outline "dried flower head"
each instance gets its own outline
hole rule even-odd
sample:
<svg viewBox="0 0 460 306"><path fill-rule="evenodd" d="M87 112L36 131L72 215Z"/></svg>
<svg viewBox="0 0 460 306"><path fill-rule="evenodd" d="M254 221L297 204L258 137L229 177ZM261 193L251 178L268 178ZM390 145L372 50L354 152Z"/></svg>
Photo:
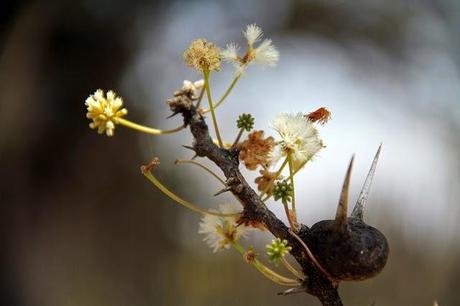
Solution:
<svg viewBox="0 0 460 306"><path fill-rule="evenodd" d="M86 99L85 104L87 108L86 118L93 120L89 125L91 129L97 129L98 133L101 134L105 132L107 136L113 136L115 127L117 123L117 119L127 114L127 108L122 108L123 104L122 97L118 97L114 91L108 91L106 97L104 94L104 90L99 89L92 95L91 95Z"/></svg>
<svg viewBox="0 0 460 306"><path fill-rule="evenodd" d="M245 54L241 58L238 54L239 48L237 44L233 43L228 44L221 54L224 61L231 62L235 67L237 77L243 74L248 65L254 62L264 65L275 66L279 59L279 53L272 43L271 39L266 39L262 41L259 46L255 47L254 44L258 43L263 38L263 30L255 24L247 25L246 29L243 33L247 41L247 49Z"/></svg>
<svg viewBox="0 0 460 306"><path fill-rule="evenodd" d="M240 238L245 237L250 228L237 224L237 217L222 217L211 215L205 215L202 219L199 226L199 233L205 235L204 239L213 250L215 252L224 248L228 249L232 243L237 242ZM233 204L228 203L220 205L220 212L227 214L238 213L238 208Z"/></svg>
<svg viewBox="0 0 460 306"><path fill-rule="evenodd" d="M270 154L275 144L273 137L263 138L265 132L261 130L259 131L254 131L248 135L248 139L243 142L241 146L239 157L241 161L243 161L247 169L251 170L255 170L259 164L264 167L268 167L271 161Z"/></svg>
<svg viewBox="0 0 460 306"><path fill-rule="evenodd" d="M328 122L329 118L330 120L331 115L330 111L323 107L321 107L315 111L311 112L305 116L306 119L312 122L317 122L323 125Z"/></svg>
<svg viewBox="0 0 460 306"><path fill-rule="evenodd" d="M269 258L269 260L275 263L278 263L287 254L292 250L292 247L288 246L288 241L284 239L282 240L279 238L275 238L277 239L272 240L271 244L266 245L267 254Z"/></svg>
<svg viewBox="0 0 460 306"><path fill-rule="evenodd" d="M184 51L183 55L186 65L195 69L202 72L207 71L219 71L221 62L221 52L217 45L213 43L208 42L204 39L197 39L191 43L189 47Z"/></svg>
<svg viewBox="0 0 460 306"><path fill-rule="evenodd" d="M276 201L280 199L281 199L282 203L286 204L292 201L293 193L293 186L285 180L284 181L280 181L276 183L273 189L273 194L275 202Z"/></svg>
<svg viewBox="0 0 460 306"><path fill-rule="evenodd" d="M277 172L271 172L267 169L262 169L264 170L260 170L260 172L261 176L260 176L255 179L255 183L257 184L258 188L258 190L265 193L270 197L273 193L274 184L272 183L276 180Z"/></svg>
<svg viewBox="0 0 460 306"><path fill-rule="evenodd" d="M203 88L204 86L204 80L203 79L193 82L186 80L183 81L183 85L180 91L189 92L191 96L196 96L196 94L197 90Z"/></svg>
<svg viewBox="0 0 460 306"><path fill-rule="evenodd" d="M256 253L251 249L247 251L243 254L243 256L244 260L249 264L253 262L256 258Z"/></svg>
<svg viewBox="0 0 460 306"><path fill-rule="evenodd" d="M297 169L310 159L320 150L324 147L322 140L319 137L318 131L313 125L311 121L305 119L301 113L291 114L282 113L275 118L273 122L273 128L279 133L281 140L273 151L272 156L274 162L278 161L281 157L289 155L292 159L293 167Z"/></svg>
<svg viewBox="0 0 460 306"><path fill-rule="evenodd" d="M255 118L250 114L246 114L244 113L238 117L237 123L237 127L240 129L243 129L247 131L248 132L252 130L254 126L254 124Z"/></svg>

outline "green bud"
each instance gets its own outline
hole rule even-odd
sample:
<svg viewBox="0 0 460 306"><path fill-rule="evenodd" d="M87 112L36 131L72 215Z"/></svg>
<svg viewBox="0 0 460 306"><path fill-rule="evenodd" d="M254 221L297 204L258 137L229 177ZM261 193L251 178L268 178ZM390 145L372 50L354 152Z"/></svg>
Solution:
<svg viewBox="0 0 460 306"><path fill-rule="evenodd" d="M288 246L288 241L284 239L284 240L279 239L281 238L277 238L273 240L271 244L266 245L267 255L268 256L270 261L277 263L288 253L292 250L292 247Z"/></svg>
<svg viewBox="0 0 460 306"><path fill-rule="evenodd" d="M293 193L293 188L291 184L286 181L280 181L275 184L273 191L273 194L275 201L281 199L283 204L286 204L292 201Z"/></svg>
<svg viewBox="0 0 460 306"><path fill-rule="evenodd" d="M255 118L250 114L243 114L239 116L237 122L237 126L239 129L243 129L249 132L250 131L253 129L254 125Z"/></svg>

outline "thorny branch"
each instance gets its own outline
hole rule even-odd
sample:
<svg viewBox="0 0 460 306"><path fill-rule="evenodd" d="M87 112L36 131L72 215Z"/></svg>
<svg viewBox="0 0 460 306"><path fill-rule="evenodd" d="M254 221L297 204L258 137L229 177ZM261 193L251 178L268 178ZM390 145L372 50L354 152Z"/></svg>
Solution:
<svg viewBox="0 0 460 306"><path fill-rule="evenodd" d="M291 253L300 265L306 277L302 282L302 290L318 298L324 306L339 306L343 305L335 285L316 267L314 263L307 255L302 245L290 232L289 228L269 210L258 195L250 186L244 178L239 169L239 149L235 148L227 149L218 147L213 141L209 134L208 126L200 110L188 99L174 99L169 101L170 106L173 114L181 114L184 120L184 124L189 127L193 137L193 149L198 157L207 157L217 165L222 171L226 178L226 183L233 194L237 197L244 207L240 221L244 223L254 221L264 224L269 231L275 236L281 239L286 239L292 248ZM305 231L306 225L301 225Z"/></svg>

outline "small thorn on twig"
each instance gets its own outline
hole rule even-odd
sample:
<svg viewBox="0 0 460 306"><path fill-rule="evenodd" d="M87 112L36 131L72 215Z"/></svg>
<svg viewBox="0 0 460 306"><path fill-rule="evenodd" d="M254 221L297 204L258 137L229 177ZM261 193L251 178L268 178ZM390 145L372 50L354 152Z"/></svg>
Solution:
<svg viewBox="0 0 460 306"><path fill-rule="evenodd" d="M282 292L277 293L277 295L280 295L285 296L300 293L305 292L305 287L301 286L297 287L296 287L288 289Z"/></svg>
<svg viewBox="0 0 460 306"><path fill-rule="evenodd" d="M173 113L165 118L169 119L177 115L178 114L180 113L178 112L173 112Z"/></svg>
<svg viewBox="0 0 460 306"><path fill-rule="evenodd" d="M185 145L183 145L181 146L187 149L192 150L194 152L195 152L195 148L191 146Z"/></svg>
<svg viewBox="0 0 460 306"><path fill-rule="evenodd" d="M191 159L191 160L195 160L198 156L198 154L194 154L194 155Z"/></svg>
<svg viewBox="0 0 460 306"><path fill-rule="evenodd" d="M214 196L217 196L223 193L230 191L232 188L231 186L228 186L214 194Z"/></svg>

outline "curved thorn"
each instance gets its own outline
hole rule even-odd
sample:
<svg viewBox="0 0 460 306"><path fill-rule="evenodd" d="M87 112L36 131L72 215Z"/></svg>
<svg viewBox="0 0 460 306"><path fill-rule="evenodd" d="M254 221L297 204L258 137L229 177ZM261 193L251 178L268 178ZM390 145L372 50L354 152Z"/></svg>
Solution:
<svg viewBox="0 0 460 306"><path fill-rule="evenodd" d="M372 182L381 150L382 146L382 144L381 143L376 153L368 174L364 183L361 191L352 213L351 216L362 220L365 207L365 206L367 202L369 192Z"/></svg>
<svg viewBox="0 0 460 306"><path fill-rule="evenodd" d="M344 230L348 229L347 222L348 200L349 188L351 175L353 164L354 159L354 155L353 155L350 161L344 181L336 213L336 215L335 219L338 227L343 229Z"/></svg>

